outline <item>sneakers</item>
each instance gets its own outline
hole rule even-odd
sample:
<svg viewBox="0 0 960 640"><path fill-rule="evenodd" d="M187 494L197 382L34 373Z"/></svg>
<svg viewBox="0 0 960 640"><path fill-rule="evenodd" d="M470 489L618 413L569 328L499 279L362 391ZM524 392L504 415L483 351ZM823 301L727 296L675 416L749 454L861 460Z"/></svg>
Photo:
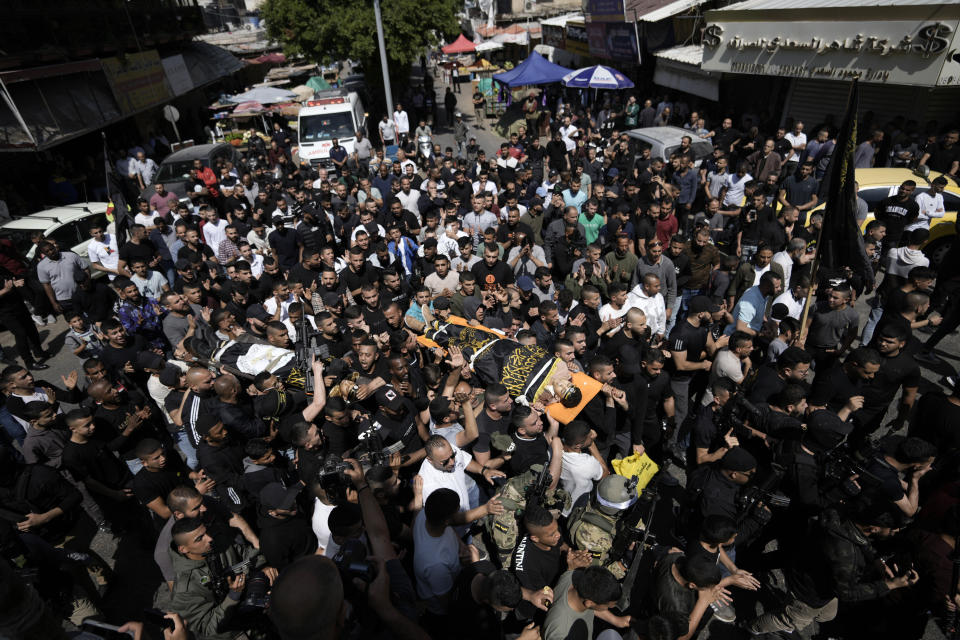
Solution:
<svg viewBox="0 0 960 640"><path fill-rule="evenodd" d="M56 316L52 314L49 314L46 318L46 323L49 324L55 324L57 321Z"/></svg>
<svg viewBox="0 0 960 640"><path fill-rule="evenodd" d="M25 367L29 370L45 370L50 368L50 366L44 363L40 362L29 362L25 363Z"/></svg>
<svg viewBox="0 0 960 640"><path fill-rule="evenodd" d="M721 622L728 623L734 623L736 620L736 613L732 606L715 600L710 606L713 610L715 618Z"/></svg>
<svg viewBox="0 0 960 640"><path fill-rule="evenodd" d="M45 326L46 324L46 319L42 317L35 314L31 314L31 319L39 326Z"/></svg>

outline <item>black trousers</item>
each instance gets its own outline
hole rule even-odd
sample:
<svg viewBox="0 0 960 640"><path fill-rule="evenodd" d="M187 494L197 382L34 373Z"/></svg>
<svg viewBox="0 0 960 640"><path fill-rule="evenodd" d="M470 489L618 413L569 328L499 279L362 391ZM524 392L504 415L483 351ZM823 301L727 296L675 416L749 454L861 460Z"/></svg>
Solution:
<svg viewBox="0 0 960 640"><path fill-rule="evenodd" d="M14 335L17 352L26 364L32 362L34 358L31 353L31 344L35 352L42 352L42 343L37 328L25 306L21 303L12 308L8 307L0 309L0 323Z"/></svg>

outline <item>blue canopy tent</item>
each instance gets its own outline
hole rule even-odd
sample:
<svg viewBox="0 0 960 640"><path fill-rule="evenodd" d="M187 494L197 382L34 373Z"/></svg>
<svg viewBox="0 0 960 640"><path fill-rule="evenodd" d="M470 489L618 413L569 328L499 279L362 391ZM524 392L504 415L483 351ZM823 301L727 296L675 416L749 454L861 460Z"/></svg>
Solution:
<svg viewBox="0 0 960 640"><path fill-rule="evenodd" d="M561 81L571 70L550 62L534 50L530 56L511 70L493 76L494 80L507 87L547 84Z"/></svg>

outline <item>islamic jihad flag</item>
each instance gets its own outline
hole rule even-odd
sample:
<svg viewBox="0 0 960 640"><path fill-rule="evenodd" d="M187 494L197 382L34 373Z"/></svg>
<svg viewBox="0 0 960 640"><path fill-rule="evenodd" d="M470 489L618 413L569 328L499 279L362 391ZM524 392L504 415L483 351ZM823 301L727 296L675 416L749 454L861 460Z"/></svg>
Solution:
<svg viewBox="0 0 960 640"><path fill-rule="evenodd" d="M872 269L864 247L863 238L856 220L856 202L854 156L857 143L859 96L858 80L854 79L851 87L845 114L838 132L836 146L826 171L820 191L826 198L822 230L817 244L819 266L827 277L836 277L844 267L850 267L854 275L863 278L869 292L872 288L874 279Z"/></svg>

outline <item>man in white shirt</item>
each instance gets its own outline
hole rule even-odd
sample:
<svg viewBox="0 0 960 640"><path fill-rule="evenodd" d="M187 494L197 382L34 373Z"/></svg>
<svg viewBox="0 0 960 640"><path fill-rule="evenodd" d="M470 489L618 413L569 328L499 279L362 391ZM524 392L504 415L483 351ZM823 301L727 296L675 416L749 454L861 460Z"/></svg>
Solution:
<svg viewBox="0 0 960 640"><path fill-rule="evenodd" d="M576 143L573 138L573 136L578 130L576 126L572 125L570 117L564 117L563 122L563 126L559 127L559 132L569 154L576 150Z"/></svg>
<svg viewBox="0 0 960 640"><path fill-rule="evenodd" d="M571 495L571 507L562 514L566 517L579 497L592 491L594 483L609 474L595 445L596 433L583 421L575 420L561 427L560 435L563 446L561 480L562 487Z"/></svg>
<svg viewBox="0 0 960 640"><path fill-rule="evenodd" d="M745 185L754 179L747 171L746 163L741 162L735 174L727 174L721 189L721 198L724 208L729 210L740 208L744 198Z"/></svg>
<svg viewBox="0 0 960 640"><path fill-rule="evenodd" d="M200 207L200 214L206 221L202 228L205 243L212 249L216 251L222 241L226 239L226 228L229 223L225 220L221 219L214 208L205 205Z"/></svg>
<svg viewBox="0 0 960 640"><path fill-rule="evenodd" d="M797 121L792 132L785 134L784 138L790 142L792 148L791 152L787 154L785 175L791 175L795 170L806 147L807 141L806 135L803 131L804 125L801 121Z"/></svg>
<svg viewBox="0 0 960 640"><path fill-rule="evenodd" d="M87 251L92 269L107 273L111 282L118 274L118 267L119 259L117 243L115 237L111 234L106 233L102 226L93 226L90 230L91 240L88 244Z"/></svg>
<svg viewBox="0 0 960 640"><path fill-rule="evenodd" d="M404 209L411 212L416 215L419 220L420 215L418 202L421 196L421 191L411 188L411 180L406 176L400 179L401 190L395 195L399 199Z"/></svg>
<svg viewBox="0 0 960 640"><path fill-rule="evenodd" d="M469 453L451 445L442 435L432 435L425 444L426 457L420 467L419 474L423 481L422 495L424 503L433 492L442 488L453 490L460 499L460 511L466 511L472 507L465 472L480 474L488 483L492 483L492 478L505 476L504 472L482 465L473 459Z"/></svg>
<svg viewBox="0 0 960 640"><path fill-rule="evenodd" d="M777 253L773 256L772 261L780 265L784 274L784 278L785 288L788 289L791 281L792 271L795 261L804 264L812 260L813 254L806 255L806 241L801 238L792 238L785 249Z"/></svg>
<svg viewBox="0 0 960 640"><path fill-rule="evenodd" d="M485 192L492 194L496 198L498 194L498 190L496 184L488 179L488 171L485 169L479 171L478 176L478 180L472 183L473 194Z"/></svg>
<svg viewBox="0 0 960 640"><path fill-rule="evenodd" d="M661 283L659 277L653 273L647 273L637 285L628 294L627 308L637 308L645 314L647 324L650 328L652 337L658 336L665 338L667 320L665 310L665 301L663 296L660 292Z"/></svg>
<svg viewBox="0 0 960 640"><path fill-rule="evenodd" d="M238 246L242 259L249 263L252 276L258 279L262 274L264 270L264 259L262 255L254 253L252 245L249 242L241 241Z"/></svg>
<svg viewBox="0 0 960 640"><path fill-rule="evenodd" d="M608 287L608 294L611 301L602 306L599 311L600 320L605 322L625 316L631 307L628 304L628 294L625 286L618 282L612 282ZM607 334L609 336L614 334L620 330L620 325L611 329Z"/></svg>
<svg viewBox="0 0 960 640"><path fill-rule="evenodd" d="M143 151L138 151L135 159L131 160L129 164L129 174L136 177L142 190L151 185L158 169L156 162L146 156Z"/></svg>
<svg viewBox="0 0 960 640"><path fill-rule="evenodd" d="M404 145L406 144L410 128L408 114L404 110L402 104L398 103L393 114L393 120L395 124L399 142L399 144Z"/></svg>
<svg viewBox="0 0 960 640"><path fill-rule="evenodd" d="M786 306L788 310L788 316L800 321L809 290L809 280L805 277L799 277L796 285L785 291L774 299L773 305L782 304Z"/></svg>
<svg viewBox="0 0 960 640"><path fill-rule="evenodd" d="M943 176L939 176L931 182L931 187L925 192L918 193L914 198L919 207L919 214L916 220L912 223L905 227L905 231L911 231L918 228L930 229L930 220L934 218L942 218L944 215L944 203L942 194L947 183L947 179Z"/></svg>

